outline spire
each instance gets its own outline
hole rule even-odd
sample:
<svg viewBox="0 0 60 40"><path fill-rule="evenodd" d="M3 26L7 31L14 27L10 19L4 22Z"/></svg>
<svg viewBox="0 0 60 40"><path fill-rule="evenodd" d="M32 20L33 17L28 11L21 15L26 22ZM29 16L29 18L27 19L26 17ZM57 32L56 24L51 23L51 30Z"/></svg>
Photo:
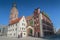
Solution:
<svg viewBox="0 0 60 40"><path fill-rule="evenodd" d="M15 1L12 5L12 8L10 14L11 12L10 17L10 22L11 24L12 20L14 20L18 18L18 11L16 7L16 3Z"/></svg>
<svg viewBox="0 0 60 40"><path fill-rule="evenodd" d="M12 7L16 7L17 5L16 4L16 0L14 0L12 4Z"/></svg>
<svg viewBox="0 0 60 40"><path fill-rule="evenodd" d="M12 7L16 7L16 2L14 2L12 6Z"/></svg>

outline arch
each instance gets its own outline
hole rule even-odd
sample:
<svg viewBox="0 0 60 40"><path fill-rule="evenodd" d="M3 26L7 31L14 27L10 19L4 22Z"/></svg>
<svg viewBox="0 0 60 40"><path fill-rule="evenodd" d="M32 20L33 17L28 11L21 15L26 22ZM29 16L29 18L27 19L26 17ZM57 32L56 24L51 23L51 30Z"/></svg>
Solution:
<svg viewBox="0 0 60 40"><path fill-rule="evenodd" d="M27 36L34 36L34 28L30 26L28 26L27 29Z"/></svg>

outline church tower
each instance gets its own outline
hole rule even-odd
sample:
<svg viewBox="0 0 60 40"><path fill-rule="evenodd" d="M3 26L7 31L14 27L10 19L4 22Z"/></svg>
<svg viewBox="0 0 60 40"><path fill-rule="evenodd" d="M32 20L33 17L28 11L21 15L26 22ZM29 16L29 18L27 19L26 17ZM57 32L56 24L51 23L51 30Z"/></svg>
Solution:
<svg viewBox="0 0 60 40"><path fill-rule="evenodd" d="M16 5L16 3L13 3L10 15L10 20L9 22L10 24L13 20L18 19L18 11Z"/></svg>

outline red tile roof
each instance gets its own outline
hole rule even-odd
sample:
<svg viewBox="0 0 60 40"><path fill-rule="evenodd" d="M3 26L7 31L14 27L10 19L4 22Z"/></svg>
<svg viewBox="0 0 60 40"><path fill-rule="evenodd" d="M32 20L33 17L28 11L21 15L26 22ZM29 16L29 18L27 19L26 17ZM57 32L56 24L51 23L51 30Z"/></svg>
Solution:
<svg viewBox="0 0 60 40"><path fill-rule="evenodd" d="M16 18L18 19L12 20L10 21L10 25L17 23L22 19L20 18Z"/></svg>
<svg viewBox="0 0 60 40"><path fill-rule="evenodd" d="M28 20L32 19L32 16L28 16L27 18L26 16L26 20Z"/></svg>

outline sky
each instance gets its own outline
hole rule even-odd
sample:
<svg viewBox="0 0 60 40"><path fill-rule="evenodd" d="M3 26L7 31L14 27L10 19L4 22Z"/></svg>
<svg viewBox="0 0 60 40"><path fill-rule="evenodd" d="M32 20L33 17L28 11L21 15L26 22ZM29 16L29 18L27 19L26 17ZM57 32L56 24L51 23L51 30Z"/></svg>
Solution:
<svg viewBox="0 0 60 40"><path fill-rule="evenodd" d="M48 15L52 22L54 27L58 30L60 27L60 0L4 0L0 0L0 24L7 25L9 24L10 10L11 12L12 4L13 2L16 1L17 7L19 13L19 17L24 16L29 16L33 14L34 10L35 9L39 7L41 11L47 12L45 13L48 14Z"/></svg>

